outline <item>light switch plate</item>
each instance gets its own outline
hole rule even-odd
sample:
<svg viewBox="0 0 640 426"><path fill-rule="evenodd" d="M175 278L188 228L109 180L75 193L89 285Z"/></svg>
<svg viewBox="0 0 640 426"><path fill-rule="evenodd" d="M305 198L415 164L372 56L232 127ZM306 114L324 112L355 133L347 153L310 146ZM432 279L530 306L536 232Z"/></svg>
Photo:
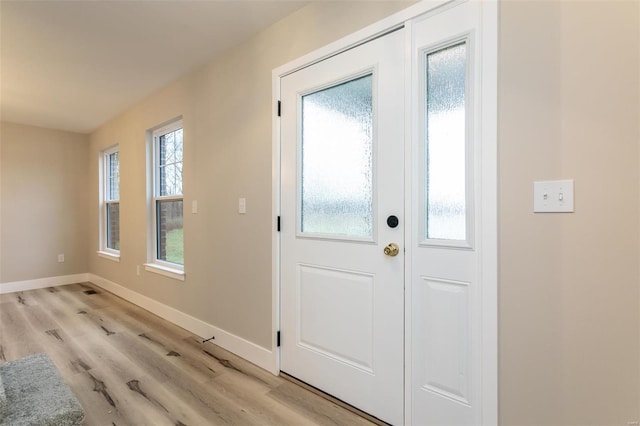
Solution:
<svg viewBox="0 0 640 426"><path fill-rule="evenodd" d="M558 180L556 181L540 181L534 182L534 212L574 212L574 180Z"/></svg>
<svg viewBox="0 0 640 426"><path fill-rule="evenodd" d="M198 205L197 200L192 200L192 214L197 214L198 212Z"/></svg>
<svg viewBox="0 0 640 426"><path fill-rule="evenodd" d="M246 214L246 199L244 198L239 198L238 206L238 210L239 214Z"/></svg>

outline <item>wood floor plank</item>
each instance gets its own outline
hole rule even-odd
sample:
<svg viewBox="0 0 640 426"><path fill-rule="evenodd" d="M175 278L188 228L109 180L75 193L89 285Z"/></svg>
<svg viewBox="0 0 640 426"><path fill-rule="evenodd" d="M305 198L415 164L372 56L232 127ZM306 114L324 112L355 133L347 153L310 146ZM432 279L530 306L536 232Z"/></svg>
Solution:
<svg viewBox="0 0 640 426"><path fill-rule="evenodd" d="M34 305L23 308L23 313L26 320L30 325L33 331L35 337L37 337L44 350L48 353L54 362L63 374L77 374L78 370L77 365L81 363L87 364L89 356L83 349L82 345L67 334L59 323L46 311L42 305Z"/></svg>
<svg viewBox="0 0 640 426"><path fill-rule="evenodd" d="M52 293L40 291L34 291L31 297L40 304L47 307L47 311L65 330L68 335L78 338L85 334L94 332L94 328L92 324L87 322L83 315L86 314L87 306L74 300L68 296L69 290L62 286L58 291Z"/></svg>
<svg viewBox="0 0 640 426"><path fill-rule="evenodd" d="M127 356L127 351L123 351L114 339L112 335L108 336L97 333L85 337L85 343L91 346L95 351L93 365L99 365L98 371L104 371L108 373L108 380L104 380L106 387L105 391L113 398L114 404L110 404L106 394L102 394L105 400L115 409L120 421L132 424L140 424L140 419L135 420L142 407L145 418L155 418L155 424L203 424L204 419L175 398L166 398L160 399L154 396L157 392L162 394L161 389L166 386L145 373L138 364ZM96 375L93 387L102 388L100 384L101 378ZM88 374L94 374L94 369L84 367Z"/></svg>
<svg viewBox="0 0 640 426"><path fill-rule="evenodd" d="M216 361L219 367L213 367L217 370L221 368L226 371L233 370L237 371L250 377L255 380L265 383L273 387L277 386L283 382L282 379L257 366L210 342L203 344L201 340L195 336L184 338L183 341L186 345L199 350L205 356Z"/></svg>
<svg viewBox="0 0 640 426"><path fill-rule="evenodd" d="M10 304L5 303L0 310L0 323L2 327L0 334L0 346L2 349L2 358L6 361L11 361L26 356L38 353L43 352L43 347L38 338L33 331L26 319L23 312L23 305L17 302L16 297L16 303Z"/></svg>
<svg viewBox="0 0 640 426"><path fill-rule="evenodd" d="M269 392L270 396L284 405L291 408L305 417L311 420L314 424L330 426L333 425L371 425L372 423L361 417L321 397L310 392L300 392L301 387L289 382L285 382Z"/></svg>
<svg viewBox="0 0 640 426"><path fill-rule="evenodd" d="M166 360L170 362L191 378L199 382L204 382L215 378L219 373L211 366L212 362L192 355L188 349L182 347L177 343L166 340L159 333L151 332L143 333L138 335L146 346L151 350L160 355L164 355Z"/></svg>
<svg viewBox="0 0 640 426"><path fill-rule="evenodd" d="M146 310L132 304L117 296L105 291L97 296L109 301L109 308L117 310L130 318L140 324L144 324L147 328L151 327L162 334L180 339L194 335L182 328L165 320Z"/></svg>
<svg viewBox="0 0 640 426"><path fill-rule="evenodd" d="M271 398L267 393L272 389L263 382L255 380L250 376L244 375L235 371L230 371L221 375L213 380L210 385L218 392L224 393L231 399L256 416L259 417L264 425L275 425L291 424L300 425L311 424L309 419L292 409Z"/></svg>
<svg viewBox="0 0 640 426"><path fill-rule="evenodd" d="M40 352L48 353L86 411L86 426L165 425L179 426L222 425L372 425L368 421L302 388L280 378L211 343L203 343L201 338L90 283L78 284L0 295L0 363Z"/></svg>
<svg viewBox="0 0 640 426"><path fill-rule="evenodd" d="M253 424L249 415L238 406L230 401L224 396L208 392L205 385L191 378L170 362L169 357L159 355L151 351L142 343L140 338L123 333L112 336L118 347L146 373L165 386L175 391L176 395L195 408L199 414L208 418L215 419L217 423L228 424Z"/></svg>

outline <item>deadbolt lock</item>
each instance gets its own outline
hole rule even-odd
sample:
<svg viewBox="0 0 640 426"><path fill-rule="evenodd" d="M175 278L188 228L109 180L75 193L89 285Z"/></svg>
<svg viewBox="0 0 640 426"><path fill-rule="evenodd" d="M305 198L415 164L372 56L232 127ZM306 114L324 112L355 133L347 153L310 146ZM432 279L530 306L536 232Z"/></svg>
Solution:
<svg viewBox="0 0 640 426"><path fill-rule="evenodd" d="M399 252L399 247L398 245L394 243L389 243L384 249L384 254L391 257L397 256Z"/></svg>

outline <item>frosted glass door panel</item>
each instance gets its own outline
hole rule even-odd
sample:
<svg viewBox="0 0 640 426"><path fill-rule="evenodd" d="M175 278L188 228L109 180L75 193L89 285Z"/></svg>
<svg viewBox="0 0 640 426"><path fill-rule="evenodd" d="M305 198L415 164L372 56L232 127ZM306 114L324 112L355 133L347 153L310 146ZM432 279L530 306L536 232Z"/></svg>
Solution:
<svg viewBox="0 0 640 426"><path fill-rule="evenodd" d="M461 43L430 53L426 55L426 181L425 214L427 239L458 240L466 240L466 145L465 95L466 91L466 43Z"/></svg>
<svg viewBox="0 0 640 426"><path fill-rule="evenodd" d="M301 97L302 99L301 230L306 233L362 238L373 237L373 133L372 74Z"/></svg>

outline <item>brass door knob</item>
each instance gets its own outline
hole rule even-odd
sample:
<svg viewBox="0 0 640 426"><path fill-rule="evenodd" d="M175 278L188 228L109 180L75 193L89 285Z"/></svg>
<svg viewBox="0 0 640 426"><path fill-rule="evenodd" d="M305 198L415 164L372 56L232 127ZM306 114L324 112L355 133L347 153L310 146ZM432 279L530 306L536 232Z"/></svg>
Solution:
<svg viewBox="0 0 640 426"><path fill-rule="evenodd" d="M384 254L391 257L397 256L399 252L399 247L398 245L394 243L389 243L384 249Z"/></svg>

